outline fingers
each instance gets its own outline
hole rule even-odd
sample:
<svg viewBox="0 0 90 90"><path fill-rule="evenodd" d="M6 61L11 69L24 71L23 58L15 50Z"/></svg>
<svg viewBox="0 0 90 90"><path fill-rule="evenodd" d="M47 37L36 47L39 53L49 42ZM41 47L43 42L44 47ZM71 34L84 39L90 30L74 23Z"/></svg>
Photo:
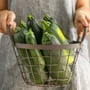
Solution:
<svg viewBox="0 0 90 90"><path fill-rule="evenodd" d="M3 34L8 34L7 26L9 25L12 29L13 33L15 31L16 23L15 21L14 21L16 17L15 13L11 11L5 10L6 11L1 11L0 14L0 32L5 33Z"/></svg>
<svg viewBox="0 0 90 90"><path fill-rule="evenodd" d="M75 22L74 22L77 29L77 33L80 37L81 36L85 27L88 27L88 32L86 33L90 34L90 17L89 12L83 11L78 10L77 12L76 10Z"/></svg>
<svg viewBox="0 0 90 90"><path fill-rule="evenodd" d="M79 20L77 23L76 21L77 33L81 38L81 36L83 32L83 28L84 30L83 26Z"/></svg>
<svg viewBox="0 0 90 90"><path fill-rule="evenodd" d="M85 16L81 16L83 17L79 18L79 20L83 26L87 27L88 26L88 22Z"/></svg>
<svg viewBox="0 0 90 90"><path fill-rule="evenodd" d="M9 13L8 11L7 21L7 25L10 26L10 27L12 31L13 34L15 31L16 26L16 22L14 21L16 17L15 13L10 11Z"/></svg>
<svg viewBox="0 0 90 90"><path fill-rule="evenodd" d="M76 14L75 19L75 23L76 27L78 24L77 25L78 22L82 24L83 26L87 27L88 25L88 23L90 20L87 14L87 13L81 11L77 11Z"/></svg>
<svg viewBox="0 0 90 90"><path fill-rule="evenodd" d="M12 35L15 31L16 26L16 22L12 22L12 25L10 26L11 30Z"/></svg>
<svg viewBox="0 0 90 90"><path fill-rule="evenodd" d="M8 13L7 19L7 23L8 25L12 25L16 17L15 13L10 11Z"/></svg>

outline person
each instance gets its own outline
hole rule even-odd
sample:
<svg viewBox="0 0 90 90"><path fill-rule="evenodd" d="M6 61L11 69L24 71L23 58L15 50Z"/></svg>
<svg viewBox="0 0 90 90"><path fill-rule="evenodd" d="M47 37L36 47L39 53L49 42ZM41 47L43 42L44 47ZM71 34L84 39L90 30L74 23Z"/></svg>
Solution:
<svg viewBox="0 0 90 90"><path fill-rule="evenodd" d="M33 15L37 20L41 20L44 15L47 14L48 14L57 20L61 28L66 36L71 40L76 40L77 36L77 35L81 36L83 32L84 28L88 27L87 35L88 34L90 34L90 13L89 0L0 0L0 32L4 34L0 34L0 90L40 90L62 90L59 88L40 88L29 86L26 85L22 80L16 62L16 58L13 51L11 43L8 37L8 29L7 27L9 24L13 32L15 31L16 23L18 25L21 19L26 20L26 18L29 13ZM71 85L67 86L69 87L64 89L67 90L90 90L90 67L87 42L88 41L84 40L80 54L76 64L75 71L75 75L74 73Z"/></svg>

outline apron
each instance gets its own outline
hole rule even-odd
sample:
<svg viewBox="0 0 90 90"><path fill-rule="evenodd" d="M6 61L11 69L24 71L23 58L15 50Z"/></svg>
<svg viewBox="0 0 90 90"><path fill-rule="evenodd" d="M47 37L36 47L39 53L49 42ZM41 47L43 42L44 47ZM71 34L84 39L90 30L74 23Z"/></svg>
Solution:
<svg viewBox="0 0 90 90"><path fill-rule="evenodd" d="M17 25L22 19L26 21L27 16L28 14L32 14L38 21L42 19L42 18L45 14L49 14L51 16L56 19L59 24L60 28L64 31L63 32L69 40L76 40L76 30L73 25L73 18L75 10L75 0L8 0L9 2L9 9L15 12L17 17L16 19ZM0 67L4 67L2 68L4 69L0 68L1 69L0 74L2 71L2 76L0 78L1 89L0 90L62 90L61 88L56 88L52 87L48 88L39 87L31 86L27 86L22 79L21 76L19 69L16 62L16 58L13 51L12 46L8 37L9 36L1 35L0 48L0 55L2 59L2 63L0 62L3 65L0 65ZM89 90L90 90L90 68L88 52L87 46L87 42L88 41L84 40L83 45L83 47L81 52L79 56L77 64L76 63L75 74L74 73L73 77L71 85L67 85L69 86L63 90Z"/></svg>

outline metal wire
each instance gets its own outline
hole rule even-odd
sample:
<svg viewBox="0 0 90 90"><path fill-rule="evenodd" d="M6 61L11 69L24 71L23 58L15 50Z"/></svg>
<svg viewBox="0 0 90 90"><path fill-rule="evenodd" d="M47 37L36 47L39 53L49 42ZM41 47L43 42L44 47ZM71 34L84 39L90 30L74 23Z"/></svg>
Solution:
<svg viewBox="0 0 90 90"><path fill-rule="evenodd" d="M21 50L23 49L24 51L25 49L26 57L22 57L24 56L20 55L20 51L18 51L19 55L18 62L21 69L21 73L24 80L28 85L36 86L40 86L44 87L49 86L47 87L54 86L58 86L56 87L60 86L58 87L62 86L60 87L64 86L63 87L67 85L68 84L69 84L70 81L73 73L72 73L74 70L77 58L79 53L79 49L81 48L81 44L79 42L78 44L68 45L63 46L61 45L57 47L59 47L58 51L56 47L58 45L53 46L52 51L49 45L46 45L46 50L45 49L45 45L43 46L44 45L40 45L42 47L40 48L39 45L36 45L35 46L33 47L33 45L29 45L31 46L31 49L27 44L22 45L24 44L18 44L14 47ZM44 83L41 76L40 79L42 80L42 83L40 84L36 84L34 81L36 80L35 75L37 75L37 72L33 72L32 68L34 67L38 67L38 69L40 69L41 65L40 64L38 60L38 63L39 64L35 65L31 64L31 60L36 59L34 58L38 58L37 61L38 59L39 61L39 57L35 56L32 57L32 56L28 54L28 50L32 50L37 50L36 49L37 47L39 47L39 49L37 49L38 50L47 51L49 52L49 55L43 56L44 58L48 58L50 59L50 63L52 63L52 64L46 66L49 67L49 71L46 71L46 74L48 74L48 78L49 77L47 81L45 82ZM69 66L71 69L71 73L68 74L70 74L68 78L66 79L62 78L62 79L59 78L59 74L64 72L65 74L65 78L67 75L67 67ZM66 62L65 67L62 72L62 69L60 72L59 68L61 65L60 63L63 58L64 58L67 57L67 62L66 60L67 64ZM68 65L68 59L69 61L70 56L74 56L74 62L70 65ZM26 70L27 68L25 63L22 62L25 60L29 61L28 62L28 65L27 65L30 69L30 71ZM62 55L63 50L68 50L68 55L64 56L66 55ZM60 85L58 82L66 80L68 81L66 82L68 83L62 84ZM56 75L57 73L57 77L53 79L52 77L51 79L51 74L55 74ZM28 76L31 72L32 75L34 80L32 81L31 81L32 79ZM55 61L58 59L58 63L54 63L53 65L52 61L53 63L53 59L55 59ZM52 68L55 67L58 69L56 71L52 71ZM56 56L52 53L57 52L59 51L59 54L56 53L57 56ZM73 50L74 54L71 55L71 50ZM39 70L39 71L40 75L43 73ZM21 48L22 47L23 45L23 48ZM74 47L69 47L72 46ZM35 48L35 49L34 49L34 47L36 47ZM49 47L49 51L48 49ZM56 59L54 58L58 58ZM52 48L52 45L51 46ZM20 48L19 47L20 45Z"/></svg>

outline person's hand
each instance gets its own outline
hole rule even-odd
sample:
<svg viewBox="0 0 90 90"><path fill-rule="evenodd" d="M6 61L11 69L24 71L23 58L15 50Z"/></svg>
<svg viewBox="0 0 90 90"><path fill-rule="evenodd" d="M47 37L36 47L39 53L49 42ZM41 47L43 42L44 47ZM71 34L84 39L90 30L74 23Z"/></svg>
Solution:
<svg viewBox="0 0 90 90"><path fill-rule="evenodd" d="M7 31L8 27L9 25L12 30L12 34L15 30L16 24L17 23L13 20L15 20L16 16L14 12L6 10L2 11L0 11L0 32L6 34L8 34L8 29Z"/></svg>
<svg viewBox="0 0 90 90"><path fill-rule="evenodd" d="M85 7L81 7L83 8L80 8L76 10L74 23L77 29L77 32L79 36L81 36L85 27L89 27L88 28L87 34L90 34L90 9Z"/></svg>

